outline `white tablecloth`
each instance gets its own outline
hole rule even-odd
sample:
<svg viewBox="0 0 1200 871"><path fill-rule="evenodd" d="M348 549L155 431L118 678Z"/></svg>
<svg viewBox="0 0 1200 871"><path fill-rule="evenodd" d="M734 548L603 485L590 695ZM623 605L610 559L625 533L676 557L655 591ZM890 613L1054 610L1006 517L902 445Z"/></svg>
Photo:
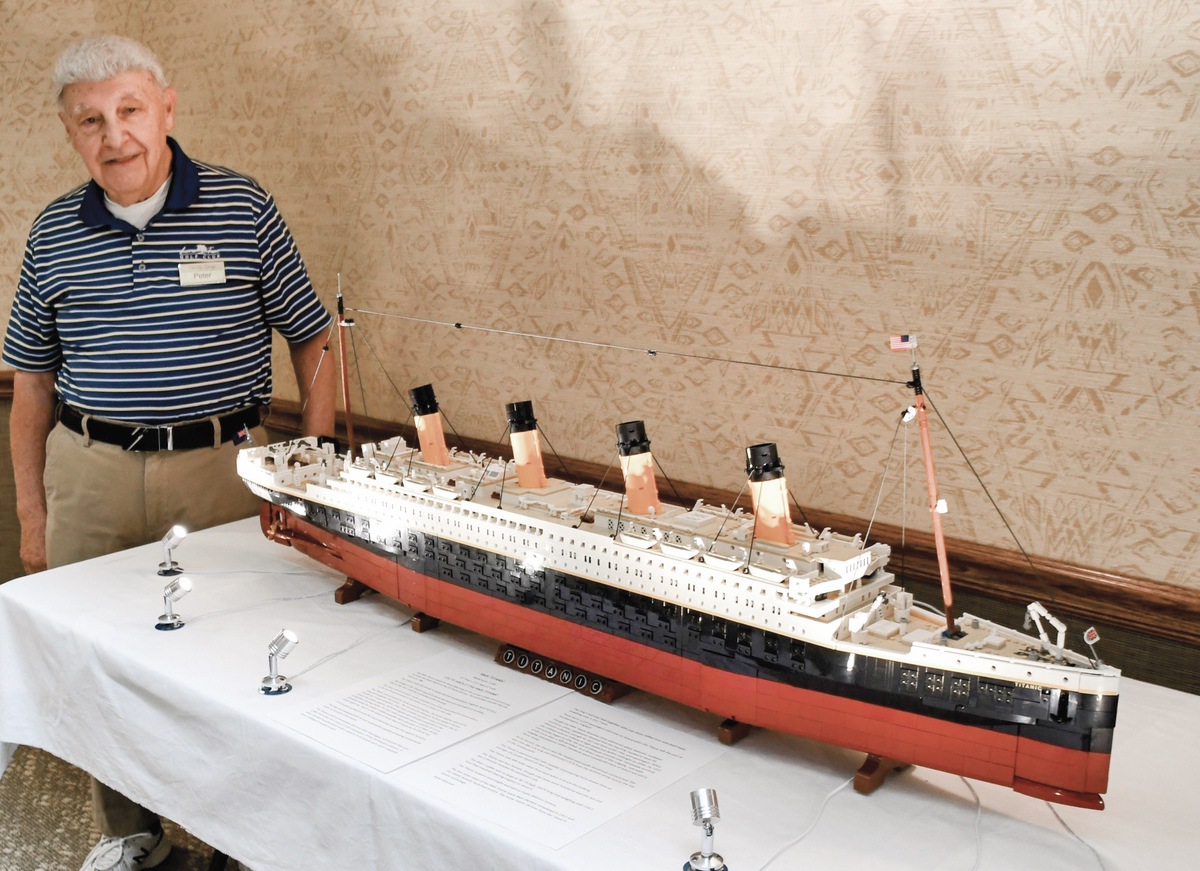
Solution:
<svg viewBox="0 0 1200 871"><path fill-rule="evenodd" d="M922 769L895 775L871 797L842 788L862 757L837 748L760 730L692 775L556 851L411 789L402 770L384 775L278 724L271 714L406 662L450 649L490 659L493 643L450 626L420 636L403 625L409 612L377 595L340 607L330 595L342 579L291 550L263 540L253 519L191 535L174 553L196 586L177 608L189 624L179 632L156 632L163 580L155 574L162 548L148 546L0 585L0 766L7 763L15 743L39 747L80 766L229 854L263 871L318 869L513 869L679 869L699 844L699 831L690 824L690 790L715 787L723 810L715 845L734 871L831 867L949 869L1138 869L1194 866L1200 842L1200 827L1192 810L1193 783L1200 770L1200 697L1125 680L1105 812L1051 806L997 787ZM265 644L285 625L303 640L280 670L301 677L290 695L267 699L256 691L266 668ZM617 702L691 734L713 733L717 719L637 692Z"/></svg>

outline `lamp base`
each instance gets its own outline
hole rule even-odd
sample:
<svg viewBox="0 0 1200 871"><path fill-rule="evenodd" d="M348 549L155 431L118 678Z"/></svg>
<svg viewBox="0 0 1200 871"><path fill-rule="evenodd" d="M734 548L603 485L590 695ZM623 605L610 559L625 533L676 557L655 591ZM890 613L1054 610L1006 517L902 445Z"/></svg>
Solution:
<svg viewBox="0 0 1200 871"><path fill-rule="evenodd" d="M729 871L728 867L724 862L720 855L714 853L706 857L698 852L693 854L690 860L684 863L683 867L683 871Z"/></svg>
<svg viewBox="0 0 1200 871"><path fill-rule="evenodd" d="M158 576L173 576L181 574L183 571L178 562L172 561L170 562L163 562L159 564L157 572Z"/></svg>
<svg viewBox="0 0 1200 871"><path fill-rule="evenodd" d="M267 695L280 695L291 691L293 687L283 675L275 677L265 676L259 689L260 694Z"/></svg>
<svg viewBox="0 0 1200 871"><path fill-rule="evenodd" d="M185 624L183 620L176 616L160 615L158 621L155 625L156 629L162 631L170 631L182 628Z"/></svg>

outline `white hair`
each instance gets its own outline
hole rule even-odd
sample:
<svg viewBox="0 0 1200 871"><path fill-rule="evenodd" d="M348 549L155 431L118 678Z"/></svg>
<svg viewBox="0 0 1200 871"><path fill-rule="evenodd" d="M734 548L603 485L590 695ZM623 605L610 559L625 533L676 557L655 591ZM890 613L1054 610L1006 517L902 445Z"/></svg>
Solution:
<svg viewBox="0 0 1200 871"><path fill-rule="evenodd" d="M84 39L72 44L59 55L54 68L53 79L57 102L62 105L63 92L67 86L79 82L100 82L132 70L142 70L150 73L161 87L166 88L168 84L161 65L153 53L143 45L129 38L113 35L106 35Z"/></svg>

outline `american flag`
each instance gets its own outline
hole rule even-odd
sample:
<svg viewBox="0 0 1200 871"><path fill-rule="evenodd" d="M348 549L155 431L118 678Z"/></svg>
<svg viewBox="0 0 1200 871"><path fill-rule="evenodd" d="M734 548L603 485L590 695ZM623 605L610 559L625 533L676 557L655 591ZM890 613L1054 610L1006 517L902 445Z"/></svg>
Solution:
<svg viewBox="0 0 1200 871"><path fill-rule="evenodd" d="M912 349L917 346L917 341L915 336L909 335L894 335L890 337L890 349L894 351Z"/></svg>

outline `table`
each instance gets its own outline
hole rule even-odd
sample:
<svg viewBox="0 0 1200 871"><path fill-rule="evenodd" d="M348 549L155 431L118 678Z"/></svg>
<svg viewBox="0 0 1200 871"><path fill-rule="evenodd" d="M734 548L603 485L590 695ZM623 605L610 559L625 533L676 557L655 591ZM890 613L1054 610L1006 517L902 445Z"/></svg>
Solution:
<svg viewBox="0 0 1200 871"><path fill-rule="evenodd" d="M864 797L845 787L862 756L837 748L760 729L687 777L556 851L424 794L405 781L404 769L384 775L292 730L273 719L281 704L297 704L403 662L448 649L490 661L494 643L451 626L418 635L405 626L410 612L376 594L340 607L331 596L343 577L261 536L254 519L190 535L174 552L196 587L177 607L189 625L176 632L157 632L152 626L162 608L161 547L153 544L0 585L0 771L17 743L40 747L92 773L258 871L318 869L678 869L699 845L699 831L690 824L689 792L702 786L717 789L722 812L715 845L734 871L832 867L1039 869L1190 867L1200 842L1189 793L1200 764L1200 697L1125 680L1105 812L1049 805L992 785L916 768L891 777L878 792ZM715 734L718 718L636 692L616 702L689 735ZM297 677L292 694L269 699L256 691L266 668L266 643L285 625L302 639L281 670Z"/></svg>

